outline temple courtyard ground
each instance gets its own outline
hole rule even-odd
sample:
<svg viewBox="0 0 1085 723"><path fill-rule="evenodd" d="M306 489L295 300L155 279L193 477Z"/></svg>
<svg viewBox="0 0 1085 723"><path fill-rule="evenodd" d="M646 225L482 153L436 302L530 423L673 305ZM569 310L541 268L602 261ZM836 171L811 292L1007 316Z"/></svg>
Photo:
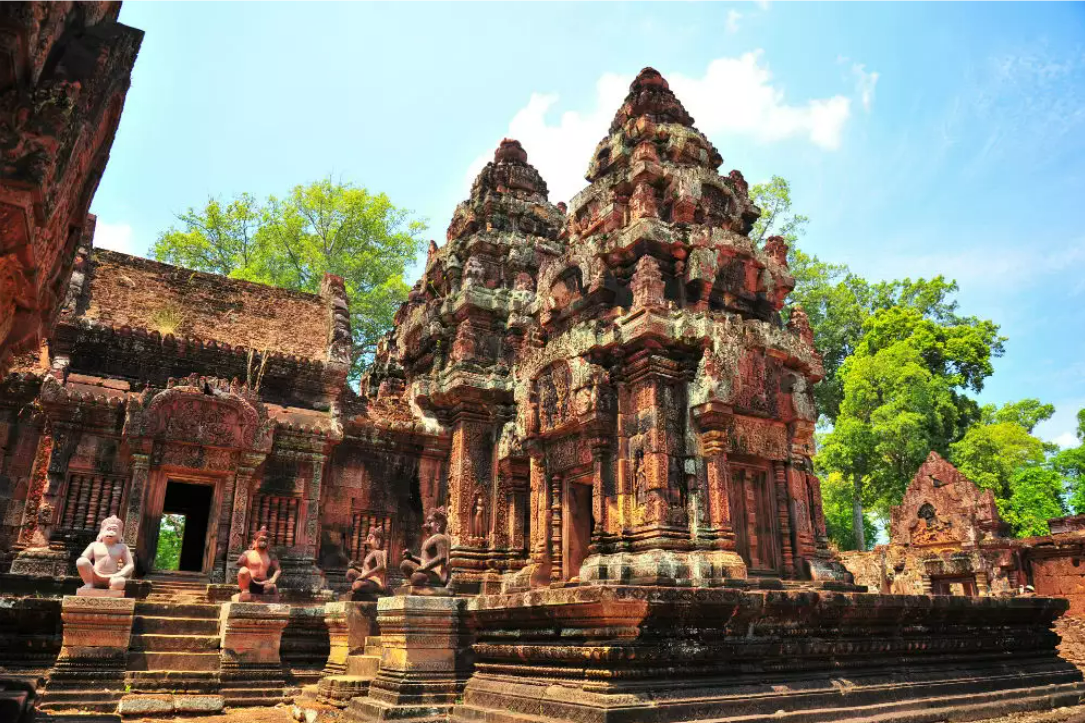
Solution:
<svg viewBox="0 0 1085 723"><path fill-rule="evenodd" d="M295 723L295 706L286 705L270 708L257 708L235 709L217 715L198 717L179 717L172 719L125 719L125 723L200 723ZM1085 723L1085 705L1081 705L1034 713L1023 713L977 721L974 723ZM113 723L121 720L115 716L94 716L39 713L36 720L40 722L61 723ZM319 714L315 722L340 720L342 711L317 704L307 704L299 707L303 714L302 720L306 720L303 712L316 710Z"/></svg>

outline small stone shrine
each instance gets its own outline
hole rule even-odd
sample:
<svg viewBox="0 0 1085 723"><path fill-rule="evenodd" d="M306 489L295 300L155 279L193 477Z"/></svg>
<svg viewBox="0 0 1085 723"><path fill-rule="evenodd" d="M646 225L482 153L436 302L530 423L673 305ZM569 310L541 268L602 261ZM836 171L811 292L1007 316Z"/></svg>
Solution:
<svg viewBox="0 0 1085 723"><path fill-rule="evenodd" d="M811 387L824 375L806 313L785 303L794 283L783 238L749 239L759 214L741 172L719 173L723 159L655 69L643 69L588 162L587 187L567 203L552 204L544 181L517 140L504 139L453 214L443 246L431 242L425 267L355 392L349 382L351 336L344 281L326 274L317 293L293 292L93 248L93 218L85 214L120 112L140 34L115 23L118 3L25 3L3 13L16 75L0 80L32 100L11 114L12 147L45 159L40 199L0 188L6 241L33 230L47 278L16 270L20 298L0 302L0 494L0 674L44 685L43 707L166 717L285 702L307 688L353 721L653 723L963 719L1078 703L1085 691L1080 671L1057 656L1052 624L1068 607L1062 599L984 595L1000 585L983 552L1000 527L991 501L932 456L894 522L912 550L957 545L972 562L974 587L965 586L955 554L924 564L923 592L966 591L977 595L896 595L894 584L859 585L827 544L819 481L813 472L815 410ZM167 519L185 519L178 559L166 565L157 555ZM7 244L0 251L0 290L14 260ZM49 110L56 97L74 99L70 115ZM43 109L31 129L18 123Z"/></svg>

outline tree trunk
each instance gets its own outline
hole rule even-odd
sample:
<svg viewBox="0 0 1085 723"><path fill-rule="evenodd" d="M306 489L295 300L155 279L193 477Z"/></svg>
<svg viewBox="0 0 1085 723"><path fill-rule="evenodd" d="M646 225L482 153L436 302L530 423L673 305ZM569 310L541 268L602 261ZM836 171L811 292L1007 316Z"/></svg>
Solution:
<svg viewBox="0 0 1085 723"><path fill-rule="evenodd" d="M866 547L863 504L861 498L861 485L860 478L856 477L853 481L853 523L856 546L856 550L865 551Z"/></svg>

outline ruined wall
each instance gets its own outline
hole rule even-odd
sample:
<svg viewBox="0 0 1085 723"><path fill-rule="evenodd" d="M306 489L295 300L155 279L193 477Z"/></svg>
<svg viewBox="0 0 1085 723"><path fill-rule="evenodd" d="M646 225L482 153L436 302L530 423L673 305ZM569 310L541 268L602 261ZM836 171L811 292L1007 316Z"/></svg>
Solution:
<svg viewBox="0 0 1085 723"><path fill-rule="evenodd" d="M0 150L0 373L7 371L15 354L36 350L40 340L48 334L65 295L78 244L94 227L87 211L105 168L123 106L143 32L116 23L121 2L19 2L0 5Z"/></svg>
<svg viewBox="0 0 1085 723"><path fill-rule="evenodd" d="M1066 598L1071 604L1066 616L1085 619L1085 564L1079 554L1030 560L1031 582L1037 595Z"/></svg>

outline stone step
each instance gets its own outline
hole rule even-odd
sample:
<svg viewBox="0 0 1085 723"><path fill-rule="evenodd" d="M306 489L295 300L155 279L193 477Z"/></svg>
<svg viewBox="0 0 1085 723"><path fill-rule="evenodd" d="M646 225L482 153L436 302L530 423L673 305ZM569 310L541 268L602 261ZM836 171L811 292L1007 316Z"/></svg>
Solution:
<svg viewBox="0 0 1085 723"><path fill-rule="evenodd" d="M164 652L130 651L128 655L128 669L132 671L142 670L153 671L217 671L221 665L218 652Z"/></svg>
<svg viewBox="0 0 1085 723"><path fill-rule="evenodd" d="M222 695L226 707L271 707L290 701L290 697L285 694L285 689L263 689L255 690L222 688Z"/></svg>
<svg viewBox="0 0 1085 723"><path fill-rule="evenodd" d="M135 607L136 616L199 618L213 619L217 620L219 616L220 606L215 604L193 602L189 601L181 602L155 601L137 601Z"/></svg>
<svg viewBox="0 0 1085 723"><path fill-rule="evenodd" d="M138 634L131 637L130 650L161 652L170 651L181 652L205 652L218 650L220 639L219 635L151 634Z"/></svg>
<svg viewBox="0 0 1085 723"><path fill-rule="evenodd" d="M168 617L160 617L137 615L133 623L133 633L138 635L149 634L184 635L217 635L219 631L219 623L218 619L200 618Z"/></svg>
<svg viewBox="0 0 1085 723"><path fill-rule="evenodd" d="M139 670L127 673L127 682L133 691L144 692L198 692L217 691L220 684L220 675L218 671Z"/></svg>

